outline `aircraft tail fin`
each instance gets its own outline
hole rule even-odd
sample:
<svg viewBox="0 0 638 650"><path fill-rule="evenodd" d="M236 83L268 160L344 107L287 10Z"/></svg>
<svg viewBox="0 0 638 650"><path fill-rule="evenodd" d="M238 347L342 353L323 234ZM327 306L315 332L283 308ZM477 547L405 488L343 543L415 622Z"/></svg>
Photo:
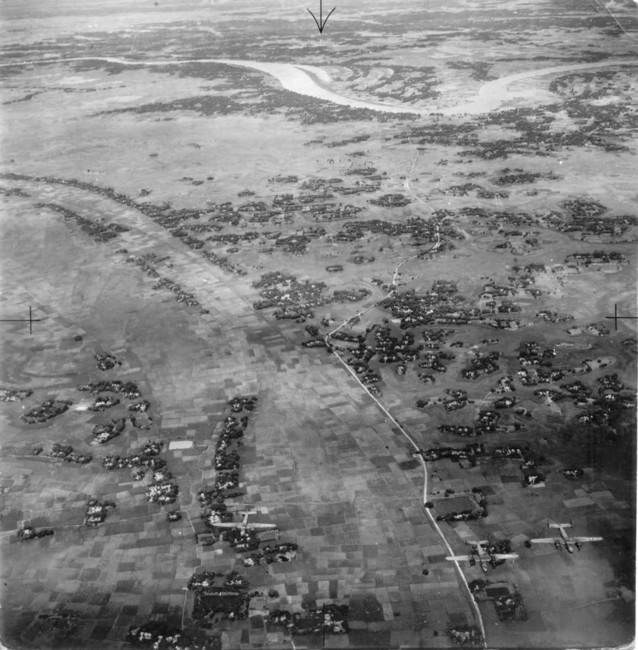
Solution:
<svg viewBox="0 0 638 650"><path fill-rule="evenodd" d="M571 528L573 524L569 523L549 523L547 527L557 529L564 528Z"/></svg>

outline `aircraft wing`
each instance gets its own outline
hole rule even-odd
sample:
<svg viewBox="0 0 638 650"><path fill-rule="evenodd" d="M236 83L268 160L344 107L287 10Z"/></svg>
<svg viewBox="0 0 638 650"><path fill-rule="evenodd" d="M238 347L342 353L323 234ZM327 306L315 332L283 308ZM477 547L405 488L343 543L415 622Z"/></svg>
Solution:
<svg viewBox="0 0 638 650"><path fill-rule="evenodd" d="M594 542L603 541L603 537L575 537L569 540L571 541L581 543L590 542Z"/></svg>
<svg viewBox="0 0 638 650"><path fill-rule="evenodd" d="M254 522L256 523L249 523L244 526L249 529L260 530L273 530L277 528L277 524L265 523L260 523Z"/></svg>
<svg viewBox="0 0 638 650"><path fill-rule="evenodd" d="M471 556L465 555L462 556L448 556L444 559L448 560L465 561L469 561Z"/></svg>
<svg viewBox="0 0 638 650"><path fill-rule="evenodd" d="M215 528L225 528L229 529L236 528L240 528L244 527L244 524L235 522L220 522L212 524Z"/></svg>
<svg viewBox="0 0 638 650"><path fill-rule="evenodd" d="M217 528L221 528L232 529L232 528L253 530L272 530L277 528L276 524L252 522L244 523L246 522L219 522L212 525Z"/></svg>
<svg viewBox="0 0 638 650"><path fill-rule="evenodd" d="M535 543L551 543L553 544L556 540L558 538L539 538L535 539L531 539L530 542Z"/></svg>
<svg viewBox="0 0 638 650"><path fill-rule="evenodd" d="M494 554L492 557L497 560L498 560L516 559L520 557L516 554L514 553L511 553L507 554Z"/></svg>

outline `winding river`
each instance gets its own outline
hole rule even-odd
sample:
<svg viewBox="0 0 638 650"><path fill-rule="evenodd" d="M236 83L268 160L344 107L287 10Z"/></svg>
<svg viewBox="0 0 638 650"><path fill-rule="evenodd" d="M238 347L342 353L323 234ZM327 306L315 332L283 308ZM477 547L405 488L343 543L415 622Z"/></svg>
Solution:
<svg viewBox="0 0 638 650"><path fill-rule="evenodd" d="M587 71L599 68L619 66L638 65L638 59L610 60L588 63L572 64L542 68L505 76L488 82L481 86L474 100L462 105L441 109L435 106L427 109L414 107L404 104L391 104L358 99L341 95L330 90L331 76L320 67L299 64L264 62L229 59L200 59L152 61L146 60L130 60L111 57L74 57L70 58L1 63L0 67L23 65L50 64L77 61L104 61L122 65L155 67L199 63L218 63L249 68L263 72L276 78L284 89L303 95L354 108L363 108L387 113L421 115L436 113L452 115L484 113L499 109L512 95L508 89L510 84L531 78L580 70Z"/></svg>
<svg viewBox="0 0 638 650"><path fill-rule="evenodd" d="M433 107L428 110L410 106L360 100L333 93L327 86L332 82L329 74L319 67L284 63L266 63L242 60L219 59L214 62L247 67L265 72L277 78L285 89L308 96L355 108L365 108L377 111L396 113L426 115L437 112L447 115L452 115L489 112L498 109L509 97L508 86L512 83L531 78L580 70L586 71L597 68L627 65L638 65L638 59L630 60L611 60L592 63L573 64L543 68L510 75L485 83L479 90L475 99L471 102L466 104L444 109Z"/></svg>
<svg viewBox="0 0 638 650"><path fill-rule="evenodd" d="M486 83L479 89L476 99L472 102L465 105L452 108L442 112L446 114L477 113L483 113L498 109L509 97L508 86L513 83L531 78L575 71L588 71L593 69L617 66L638 65L638 59L631 60L610 60L593 63L572 64L542 68L505 76Z"/></svg>

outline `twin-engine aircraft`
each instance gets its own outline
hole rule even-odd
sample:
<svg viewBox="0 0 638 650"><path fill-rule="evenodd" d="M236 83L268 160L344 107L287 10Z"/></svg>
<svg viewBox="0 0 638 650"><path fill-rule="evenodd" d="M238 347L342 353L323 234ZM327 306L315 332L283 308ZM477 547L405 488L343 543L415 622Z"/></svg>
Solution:
<svg viewBox="0 0 638 650"><path fill-rule="evenodd" d="M572 523L549 523L547 528L558 529L560 533L560 537L530 539L530 543L553 543L555 548L562 551L564 547L569 553L573 553L575 549L580 550L583 543L603 541L603 537L573 537L568 535L565 529L571 527Z"/></svg>
<svg viewBox="0 0 638 650"><path fill-rule="evenodd" d="M250 511L244 511L239 513L242 517L242 521L238 522L221 522L213 524L215 528L237 529L244 530L273 530L277 529L277 524L253 522L248 521L248 516L259 514L257 510L252 510Z"/></svg>
<svg viewBox="0 0 638 650"><path fill-rule="evenodd" d="M466 543L472 547L469 555L453 556L446 557L447 560L465 561L469 561L471 566L475 566L478 560L484 573L487 573L488 565L494 568L502 562L508 559L516 559L520 556L514 553L503 553L493 552L494 545L485 539L480 541L469 541Z"/></svg>

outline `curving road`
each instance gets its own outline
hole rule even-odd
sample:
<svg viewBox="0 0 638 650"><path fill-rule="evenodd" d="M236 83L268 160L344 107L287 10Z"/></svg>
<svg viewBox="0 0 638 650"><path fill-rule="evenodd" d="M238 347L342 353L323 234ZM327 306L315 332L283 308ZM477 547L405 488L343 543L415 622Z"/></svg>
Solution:
<svg viewBox="0 0 638 650"><path fill-rule="evenodd" d="M366 395L373 400L379 409L404 437L416 452L420 452L420 447L412 436L399 422L390 411L375 395L371 393L351 366L347 364L336 350L332 348L331 353L339 363L354 379ZM423 473L423 487L422 500L426 517L442 542L450 556L454 558L455 554L449 542L430 509L425 505L428 501L428 490L429 476L427 463L421 454L417 453ZM452 559L457 574L464 588L474 615L475 620L480 630L483 649L487 648L486 632L482 615L477 602L474 598L467 579L457 559ZM354 318L360 316L377 305L377 300L373 304L358 312L355 316L351 316L329 332L323 339L328 345L331 336L350 322ZM395 288L401 266L418 256L413 256L404 259L395 267L391 286ZM440 244L440 235L437 226L437 234L438 240L429 251L437 249ZM412 173L416 164L418 156L418 151L409 173ZM392 295L395 289L393 288L389 291L388 296ZM429 205L424 202L431 209Z"/></svg>
<svg viewBox="0 0 638 650"><path fill-rule="evenodd" d="M371 394L355 372L341 357L334 349L332 353L336 359L356 381L368 397L372 399L388 419L401 433L407 440L416 452L421 449L412 437L375 395ZM428 500L428 495L427 491L429 478L427 464L423 456L417 453L422 469L424 478L423 489L423 498L424 510L427 518L441 540L450 556L454 557L455 553L429 507L424 507ZM478 604L474 598L467 579L457 560L453 558L452 563L465 590L481 633L483 649L487 648L486 632L482 615ZM332 333L341 327L341 325L326 336L326 341Z"/></svg>
<svg viewBox="0 0 638 650"><path fill-rule="evenodd" d="M420 115L424 116L434 113L453 115L490 112L497 109L510 98L508 86L513 83L531 78L567 72L617 66L638 65L638 58L630 60L615 60L547 67L506 76L486 83L480 88L475 99L468 103L454 107L443 109L433 106L427 110L406 105L367 101L345 96L330 90L331 76L320 67L299 64L262 62L248 60L216 59L154 60L131 60L112 57L71 57L56 59L46 59L1 63L0 67L8 67L81 61L104 61L121 65L153 67L199 63L218 63L254 69L275 77L281 84L284 89L303 95L354 108L362 108L387 113Z"/></svg>

